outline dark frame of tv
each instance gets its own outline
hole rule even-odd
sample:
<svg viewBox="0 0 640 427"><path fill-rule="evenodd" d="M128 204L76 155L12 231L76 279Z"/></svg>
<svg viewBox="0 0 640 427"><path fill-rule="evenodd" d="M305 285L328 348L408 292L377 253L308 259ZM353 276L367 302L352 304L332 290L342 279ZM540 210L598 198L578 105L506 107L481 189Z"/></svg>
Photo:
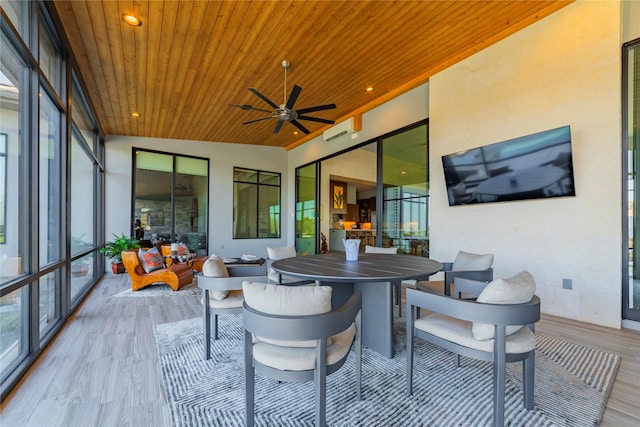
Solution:
<svg viewBox="0 0 640 427"><path fill-rule="evenodd" d="M575 196L570 125L487 145L442 156L449 206L559 197Z"/></svg>

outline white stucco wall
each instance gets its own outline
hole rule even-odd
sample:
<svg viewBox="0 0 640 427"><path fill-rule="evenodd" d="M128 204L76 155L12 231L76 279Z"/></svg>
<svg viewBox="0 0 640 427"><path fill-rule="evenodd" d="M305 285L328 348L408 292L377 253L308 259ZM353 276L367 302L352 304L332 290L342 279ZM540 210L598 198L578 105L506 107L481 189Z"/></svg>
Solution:
<svg viewBox="0 0 640 427"><path fill-rule="evenodd" d="M605 1L579 1L485 50L435 75L430 82L430 144L431 194L430 238L431 256L436 259L451 260L459 249L495 255L494 269L496 277L506 277L526 268L535 276L543 312L614 327L620 327L621 299L621 118L620 3ZM576 197L453 207L448 206L440 157L445 154L558 127L571 125ZM562 289L562 278L573 280L573 290Z"/></svg>
<svg viewBox="0 0 640 427"><path fill-rule="evenodd" d="M288 204L287 191L287 152L281 148L246 145L149 138L139 138L119 136L111 136L106 139L106 235L108 239L114 233L119 234L131 229L131 214L132 148L135 147L210 159L209 194L209 225L208 230L209 252L225 257L237 257L249 252L266 258L268 246L285 246L289 218L292 218L293 206ZM282 239L232 239L233 179L233 167L244 167L282 173L282 211L292 213L282 216Z"/></svg>

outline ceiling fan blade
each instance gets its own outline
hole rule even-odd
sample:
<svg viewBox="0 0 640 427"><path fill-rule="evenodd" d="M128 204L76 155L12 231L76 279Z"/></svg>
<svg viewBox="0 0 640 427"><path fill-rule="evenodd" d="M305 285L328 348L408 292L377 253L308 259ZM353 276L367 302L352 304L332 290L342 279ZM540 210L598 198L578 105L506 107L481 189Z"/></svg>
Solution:
<svg viewBox="0 0 640 427"><path fill-rule="evenodd" d="M228 106L232 107L236 107L240 108L244 110L253 110L260 111L268 113L272 113L273 111L257 108L247 104L242 105L234 104L228 104Z"/></svg>
<svg viewBox="0 0 640 427"><path fill-rule="evenodd" d="M331 120L313 117L310 116L298 115L298 119L303 120L305 120L317 122L329 124L333 124L336 122L332 120Z"/></svg>
<svg viewBox="0 0 640 427"><path fill-rule="evenodd" d="M335 104L325 104L327 105L314 106L316 107L303 108L295 111L299 114L303 114L311 112L319 111L324 110L333 109L337 108Z"/></svg>
<svg viewBox="0 0 640 427"><path fill-rule="evenodd" d="M243 122L242 125L247 124L270 119L280 117L276 115L274 115L272 116L264 117L256 119Z"/></svg>
<svg viewBox="0 0 640 427"><path fill-rule="evenodd" d="M277 134L280 130L284 121L285 120L279 120L275 126L274 130L273 131L274 134Z"/></svg>
<svg viewBox="0 0 640 427"><path fill-rule="evenodd" d="M300 123L296 120L291 120L290 123L291 123L304 133L307 134L308 134L311 132L307 129Z"/></svg>
<svg viewBox="0 0 640 427"><path fill-rule="evenodd" d="M293 105L294 105L302 89L302 88L296 85L294 85L291 92L288 100L286 104L286 108L290 110L293 109Z"/></svg>
<svg viewBox="0 0 640 427"><path fill-rule="evenodd" d="M277 105L270 100L259 92L254 88L248 88L249 92L250 91L260 98L276 110L279 109L278 105Z"/></svg>

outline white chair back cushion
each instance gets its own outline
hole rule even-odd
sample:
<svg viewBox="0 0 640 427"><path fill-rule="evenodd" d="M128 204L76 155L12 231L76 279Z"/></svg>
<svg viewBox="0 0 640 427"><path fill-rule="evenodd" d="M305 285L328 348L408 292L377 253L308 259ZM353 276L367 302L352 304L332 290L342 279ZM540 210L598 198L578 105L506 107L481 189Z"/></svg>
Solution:
<svg viewBox="0 0 640 427"><path fill-rule="evenodd" d="M477 298L477 302L483 303L502 304L520 304L529 302L535 294L536 286L533 276L527 271L523 271L509 278L498 279L491 282L487 285ZM474 322L472 328L473 335L476 340L488 340L494 338L494 325L480 323ZM506 334L510 335L521 329L523 325L511 325L506 327Z"/></svg>
<svg viewBox="0 0 640 427"><path fill-rule="evenodd" d="M244 281L243 286L243 292L246 304L256 310L268 314L290 316L301 316L327 313L331 311L331 300L332 288L328 286L304 286L294 287L256 282ZM257 337L261 341L287 347L315 347L316 340L298 341L284 341L274 340Z"/></svg>
<svg viewBox="0 0 640 427"><path fill-rule="evenodd" d="M294 245L290 246L280 247L267 247L268 258L272 260L278 260L298 256ZM268 275L270 281L276 283L281 283L289 282L298 281L301 279L293 279L289 278L280 280L280 276L278 272L271 268L269 268Z"/></svg>
<svg viewBox="0 0 640 427"><path fill-rule="evenodd" d="M202 275L210 277L229 277L228 271L221 258L215 254L213 254L203 263L202 270ZM210 298L217 300L222 300L227 297L229 291L221 291L211 290L210 293Z"/></svg>
<svg viewBox="0 0 640 427"><path fill-rule="evenodd" d="M274 260L278 260L297 256L295 246L291 246L279 247L267 247L268 258Z"/></svg>
<svg viewBox="0 0 640 427"><path fill-rule="evenodd" d="M388 254L397 254L397 247L377 247L373 246L367 245L365 247L365 253L369 253Z"/></svg>
<svg viewBox="0 0 640 427"><path fill-rule="evenodd" d="M484 255L470 253L462 251L459 251L452 265L452 271L471 271L486 270L491 268L494 258L494 254L482 254Z"/></svg>

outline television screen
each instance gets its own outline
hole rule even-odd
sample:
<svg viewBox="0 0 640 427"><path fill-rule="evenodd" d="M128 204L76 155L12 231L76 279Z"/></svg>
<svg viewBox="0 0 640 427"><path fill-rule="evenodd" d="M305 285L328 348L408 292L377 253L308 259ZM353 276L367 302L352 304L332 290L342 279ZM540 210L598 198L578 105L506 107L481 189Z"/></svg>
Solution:
<svg viewBox="0 0 640 427"><path fill-rule="evenodd" d="M569 196L575 196L572 160L572 153L570 125L546 131L442 156L449 206L459 205Z"/></svg>

